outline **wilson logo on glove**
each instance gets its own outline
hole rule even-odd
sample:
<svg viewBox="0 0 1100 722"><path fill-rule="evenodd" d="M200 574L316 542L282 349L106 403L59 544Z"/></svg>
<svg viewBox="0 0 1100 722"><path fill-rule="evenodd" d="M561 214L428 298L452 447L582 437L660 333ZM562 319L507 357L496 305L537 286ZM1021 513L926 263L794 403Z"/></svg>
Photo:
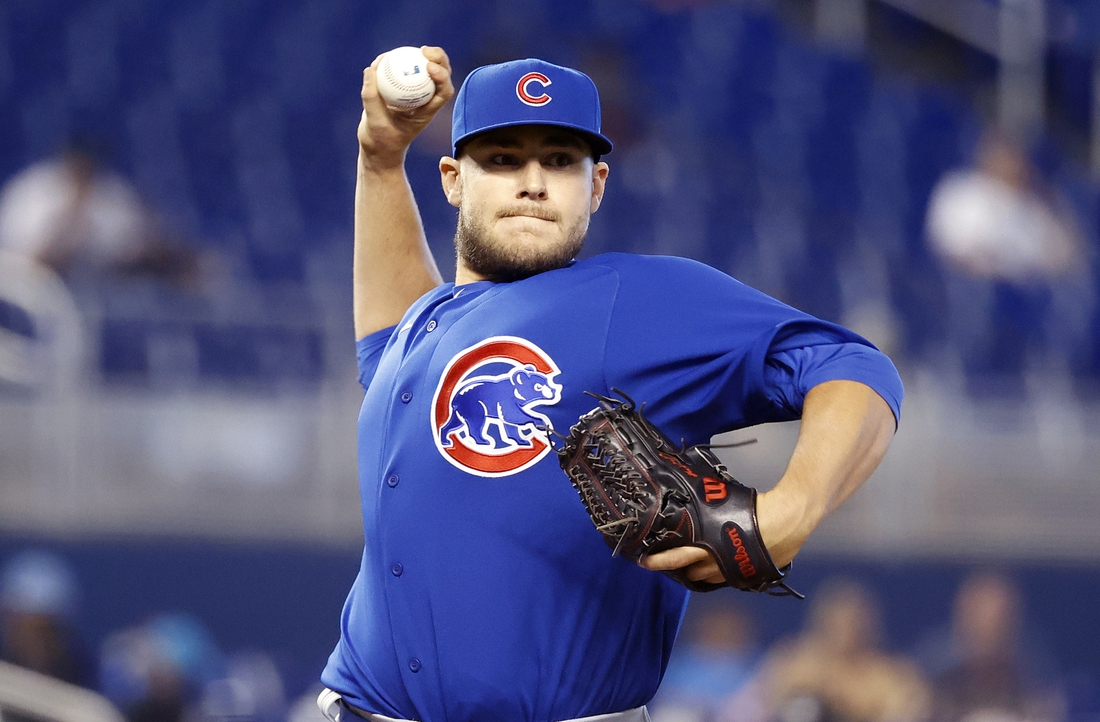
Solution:
<svg viewBox="0 0 1100 722"><path fill-rule="evenodd" d="M726 534L733 545L735 550L734 560L736 561L741 572L747 579L756 575L757 571L751 560L749 555L741 538L740 531L737 526L733 524L729 524L726 530Z"/></svg>
<svg viewBox="0 0 1100 722"><path fill-rule="evenodd" d="M703 478L705 497L706 503L715 503L723 501L727 498L728 494L727 488L725 482L709 477Z"/></svg>

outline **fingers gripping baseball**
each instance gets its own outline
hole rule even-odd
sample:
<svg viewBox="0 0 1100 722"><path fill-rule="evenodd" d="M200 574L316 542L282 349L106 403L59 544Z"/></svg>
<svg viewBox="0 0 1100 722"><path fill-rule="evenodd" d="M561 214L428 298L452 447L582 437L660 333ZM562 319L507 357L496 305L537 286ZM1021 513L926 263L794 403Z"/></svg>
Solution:
<svg viewBox="0 0 1100 722"><path fill-rule="evenodd" d="M378 81L378 69L384 55L380 55L364 70L361 94L363 111L358 129L358 139L365 156L376 164L398 165L402 162L405 151L418 134L427 126L438 111L453 97L455 90L452 82L450 61L442 48L425 46L420 50L428 60L427 71L435 85L435 92L429 101L420 107L403 109L389 108L379 92Z"/></svg>

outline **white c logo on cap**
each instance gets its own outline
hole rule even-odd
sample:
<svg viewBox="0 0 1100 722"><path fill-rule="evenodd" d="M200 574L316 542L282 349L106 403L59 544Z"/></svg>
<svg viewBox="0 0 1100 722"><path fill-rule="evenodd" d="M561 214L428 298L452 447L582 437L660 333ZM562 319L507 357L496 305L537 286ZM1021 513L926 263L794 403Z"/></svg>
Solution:
<svg viewBox="0 0 1100 722"><path fill-rule="evenodd" d="M522 102L530 106L541 106L550 102L552 98L544 91L537 95L530 94L527 89L531 83L536 82L545 88L553 82L546 76L537 72L532 72L523 76L518 82L516 88L517 95Z"/></svg>

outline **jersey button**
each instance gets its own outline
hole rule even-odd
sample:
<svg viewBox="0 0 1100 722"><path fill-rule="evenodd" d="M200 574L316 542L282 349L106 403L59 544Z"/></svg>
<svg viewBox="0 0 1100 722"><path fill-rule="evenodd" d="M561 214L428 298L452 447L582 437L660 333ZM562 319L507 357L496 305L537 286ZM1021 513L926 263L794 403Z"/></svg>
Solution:
<svg viewBox="0 0 1100 722"><path fill-rule="evenodd" d="M403 573L403 568L402 564L398 563L394 563L391 567L392 574L396 577L400 577Z"/></svg>
<svg viewBox="0 0 1100 722"><path fill-rule="evenodd" d="M426 326L426 332L430 332L434 331L437 327L437 322L433 319L428 322Z"/></svg>
<svg viewBox="0 0 1100 722"><path fill-rule="evenodd" d="M410 402L412 398L412 394L406 391L401 394L400 398L402 402L406 404Z"/></svg>
<svg viewBox="0 0 1100 722"><path fill-rule="evenodd" d="M393 488L397 486L399 482L399 475L393 474L388 477L386 481L389 487Z"/></svg>
<svg viewBox="0 0 1100 722"><path fill-rule="evenodd" d="M421 669L421 663L419 659L414 657L410 659L408 665L410 670L415 673Z"/></svg>

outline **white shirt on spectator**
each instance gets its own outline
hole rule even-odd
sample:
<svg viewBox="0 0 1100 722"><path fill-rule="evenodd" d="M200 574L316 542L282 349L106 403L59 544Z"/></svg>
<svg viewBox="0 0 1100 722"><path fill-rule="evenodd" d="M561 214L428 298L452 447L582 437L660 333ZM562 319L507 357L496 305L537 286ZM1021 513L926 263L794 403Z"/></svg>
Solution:
<svg viewBox="0 0 1100 722"><path fill-rule="evenodd" d="M927 225L932 247L942 258L975 276L1018 282L1050 277L1066 270L1074 257L1075 240L1073 230L1063 223L1044 200L1032 192L1021 190L988 173L972 170L954 172L944 177L934 190L930 202Z"/></svg>
<svg viewBox="0 0 1100 722"><path fill-rule="evenodd" d="M140 250L144 241L146 216L138 195L126 181L113 172L97 170L91 178L82 199L79 176L64 159L51 159L34 164L13 177L0 192L0 248L38 259L61 234L78 235L79 255L93 264L106 265L125 261Z"/></svg>

